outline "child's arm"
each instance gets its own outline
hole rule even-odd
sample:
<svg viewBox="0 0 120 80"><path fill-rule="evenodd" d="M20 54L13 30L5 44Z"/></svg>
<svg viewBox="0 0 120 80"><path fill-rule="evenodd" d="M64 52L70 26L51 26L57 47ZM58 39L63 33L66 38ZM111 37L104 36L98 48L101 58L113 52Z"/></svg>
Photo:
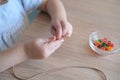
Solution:
<svg viewBox="0 0 120 80"><path fill-rule="evenodd" d="M72 25L68 22L65 9L63 5L60 0L43 0L42 6L41 4L39 8L44 11L48 12L48 13L51 17L51 30L52 34L56 36L58 40L59 39L62 37L70 37L72 33Z"/></svg>
<svg viewBox="0 0 120 80"><path fill-rule="evenodd" d="M3 52L0 52L0 72L1 72L13 66L14 65L15 65L26 60L27 58L27 56L24 50L24 49L23 45L17 45L17 46L11 49L9 49Z"/></svg>
<svg viewBox="0 0 120 80"><path fill-rule="evenodd" d="M13 48L7 50L3 52L0 52L0 72L1 72L11 67L24 61L28 59L41 59L46 58L51 55L54 51L60 47L64 40L63 39L57 40L55 39L57 38L52 37L54 38L46 39L37 39L29 42L25 44L20 44L16 46Z"/></svg>

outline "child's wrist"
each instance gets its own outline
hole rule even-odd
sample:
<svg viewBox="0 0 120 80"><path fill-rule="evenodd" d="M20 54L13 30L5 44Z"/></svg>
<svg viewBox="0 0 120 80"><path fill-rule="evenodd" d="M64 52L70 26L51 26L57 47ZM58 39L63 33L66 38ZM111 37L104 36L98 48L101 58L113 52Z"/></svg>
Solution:
<svg viewBox="0 0 120 80"><path fill-rule="evenodd" d="M18 53L20 53L19 58L20 56L23 61L28 59L28 57L25 51L24 44L18 44L13 48L15 48L15 52Z"/></svg>
<svg viewBox="0 0 120 80"><path fill-rule="evenodd" d="M67 17L65 16L55 15L51 17L51 20L54 21L58 20L67 21Z"/></svg>
<svg viewBox="0 0 120 80"><path fill-rule="evenodd" d="M30 58L29 48L28 44L23 44L22 47L23 45L24 53L25 53L27 58Z"/></svg>

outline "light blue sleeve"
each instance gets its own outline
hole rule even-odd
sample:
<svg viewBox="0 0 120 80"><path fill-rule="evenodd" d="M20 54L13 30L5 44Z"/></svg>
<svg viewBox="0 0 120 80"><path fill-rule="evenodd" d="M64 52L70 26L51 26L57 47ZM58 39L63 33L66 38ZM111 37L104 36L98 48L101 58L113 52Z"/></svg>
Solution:
<svg viewBox="0 0 120 80"><path fill-rule="evenodd" d="M35 10L39 7L40 4L41 6L42 0L20 0L23 7L26 12L29 13L33 12Z"/></svg>

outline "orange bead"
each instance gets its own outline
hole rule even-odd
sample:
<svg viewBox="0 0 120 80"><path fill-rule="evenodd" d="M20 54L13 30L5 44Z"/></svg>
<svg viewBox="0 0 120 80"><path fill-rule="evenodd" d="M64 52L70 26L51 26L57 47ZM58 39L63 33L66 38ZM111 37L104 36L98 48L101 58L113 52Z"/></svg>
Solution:
<svg viewBox="0 0 120 80"><path fill-rule="evenodd" d="M114 50L113 49L113 47L109 47L111 46L107 47L108 51Z"/></svg>
<svg viewBox="0 0 120 80"><path fill-rule="evenodd" d="M106 51L106 48L105 47L101 47L100 49Z"/></svg>
<svg viewBox="0 0 120 80"><path fill-rule="evenodd" d="M95 40L94 45L97 47L101 45L100 42L96 41Z"/></svg>

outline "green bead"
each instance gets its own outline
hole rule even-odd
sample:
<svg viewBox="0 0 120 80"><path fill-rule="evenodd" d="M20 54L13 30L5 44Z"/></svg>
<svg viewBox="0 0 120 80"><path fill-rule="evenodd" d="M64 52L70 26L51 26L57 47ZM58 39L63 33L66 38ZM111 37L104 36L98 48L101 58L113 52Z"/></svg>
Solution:
<svg viewBox="0 0 120 80"><path fill-rule="evenodd" d="M103 41L100 39L97 41L101 43Z"/></svg>
<svg viewBox="0 0 120 80"><path fill-rule="evenodd" d="M102 43L101 47L104 47L108 45L106 43Z"/></svg>

